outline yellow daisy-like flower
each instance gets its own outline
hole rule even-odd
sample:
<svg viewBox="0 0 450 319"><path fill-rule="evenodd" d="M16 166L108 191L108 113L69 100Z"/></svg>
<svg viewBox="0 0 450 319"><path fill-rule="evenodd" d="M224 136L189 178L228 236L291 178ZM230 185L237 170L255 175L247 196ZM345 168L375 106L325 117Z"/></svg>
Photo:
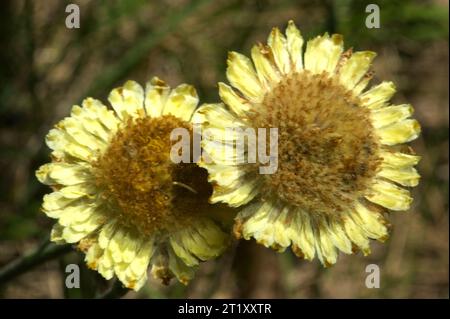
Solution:
<svg viewBox="0 0 450 319"><path fill-rule="evenodd" d="M54 192L45 196L42 208L46 215L58 220L51 233L51 240L58 243L78 243L78 247L86 253L86 261L89 267L96 270L107 280L115 274L126 287L138 290L146 281L149 264L154 276L166 283L174 276L185 285L192 277L195 267L202 261L218 256L227 245L228 237L213 216L221 208L208 204L212 189L208 183L206 170L194 164L185 163L175 164L170 159L171 146L170 133L175 127L192 130L191 117L198 103L196 91L192 86L183 84L172 90L161 80L155 77L146 86L145 91L137 82L129 81L122 87L113 90L108 98L114 110L110 110L98 100L88 98L83 101L82 106L73 106L70 116L59 122L46 136L47 145L52 149L52 162L41 166L36 173L40 182L51 186Z"/></svg>
<svg viewBox="0 0 450 319"><path fill-rule="evenodd" d="M209 180L215 185L211 202L224 202L235 207L247 204L236 217L235 236L247 239L253 238L263 245L282 251L290 245L294 253L309 260L317 256L324 265L335 264L339 250L349 254L360 248L364 254L370 253L369 239L385 240L388 235L388 226L383 212L408 210L412 200L406 187L417 186L420 177L414 167L420 159L404 144L418 137L420 130L418 122L410 117L414 111L410 104L392 105L388 102L396 91L393 82L385 82L364 91L373 73L369 70L376 53L367 51L355 52L343 50L343 37L336 34L319 36L307 42L304 54L302 49L304 40L291 20L284 35L275 27L269 36L267 45L259 44L254 46L251 52L252 60L236 52L229 52L227 77L232 86L219 82L219 94L224 104L209 104L201 106L194 116L194 122L200 123L212 132L202 143L212 161L199 163L209 171ZM258 174L261 164L239 164L242 159L234 149L240 134L226 134L230 128L278 128L278 166L275 174Z"/></svg>

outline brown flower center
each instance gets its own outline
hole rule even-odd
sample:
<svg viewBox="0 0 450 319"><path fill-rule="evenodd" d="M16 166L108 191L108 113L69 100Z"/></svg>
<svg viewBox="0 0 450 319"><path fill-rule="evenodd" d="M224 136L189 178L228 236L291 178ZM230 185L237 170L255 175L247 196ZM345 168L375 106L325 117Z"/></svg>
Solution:
<svg viewBox="0 0 450 319"><path fill-rule="evenodd" d="M195 164L185 163L176 164L171 161L170 156L171 146L177 141L170 141L170 132L176 128L186 128L192 132L191 125L171 115L166 115L158 118L144 117L133 119L128 119L111 140L108 149L93 163L97 185L102 191L102 196L111 211L124 227L133 227L145 235L150 235L156 232L165 232L183 228L205 211L212 190L207 181L207 172Z"/></svg>
<svg viewBox="0 0 450 319"><path fill-rule="evenodd" d="M343 211L366 190L379 165L378 150L379 146L369 117L369 111L361 106L358 98L326 73L317 75L304 70L300 73L294 73L284 79L266 95L257 113L249 117L253 127L278 128L278 169L273 175L264 175L265 187L264 197L269 197L276 193L280 199L287 203L313 213L331 213Z"/></svg>

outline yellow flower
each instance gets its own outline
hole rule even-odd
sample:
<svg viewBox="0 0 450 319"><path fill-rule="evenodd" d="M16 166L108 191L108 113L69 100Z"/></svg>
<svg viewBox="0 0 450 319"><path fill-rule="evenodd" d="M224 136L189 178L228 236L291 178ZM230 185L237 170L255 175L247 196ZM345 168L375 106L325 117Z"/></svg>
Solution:
<svg viewBox="0 0 450 319"><path fill-rule="evenodd" d="M297 256L312 260L316 255L324 265L335 264L339 250L349 254L360 248L364 254L370 253L369 239L385 240L388 235L388 225L383 214L389 210L399 211L409 209L412 199L406 187L417 186L420 177L414 167L420 159L406 145L400 145L418 137L420 130L419 122L410 118L414 109L408 104L392 105L388 102L396 91L393 82L385 82L364 91L373 73L369 70L376 53L367 51L355 52L343 50L343 37L336 34L319 36L307 42L304 54L302 49L304 40L291 20L284 35L275 27L269 36L267 45L257 44L251 50L252 60L236 52L229 52L227 77L232 86L219 82L219 94L224 104L209 104L201 106L194 115L194 121L211 130L210 136L202 142L212 161L199 163L209 171L209 179L215 187L210 202L224 202L236 207L246 204L236 218L235 235L247 239L253 238L263 245L283 252L289 245ZM278 128L278 167L274 174L259 174L260 163L239 164L241 159L234 148L240 134L224 134L231 128Z"/></svg>
<svg viewBox="0 0 450 319"><path fill-rule="evenodd" d="M96 270L107 280L115 274L126 287L138 290L146 281L149 264L154 276L166 283L174 276L185 285L192 277L195 267L202 261L218 256L226 246L229 237L221 230L220 223L211 217L221 208L207 204L213 188L207 183L207 171L194 164L185 163L175 164L170 159L171 144L170 133L175 128L193 129L190 120L199 100L193 86L183 84L172 90L161 80L155 77L146 86L145 91L137 82L129 81L109 94L109 100L114 110L110 110L98 100L88 98L83 101L82 106L73 106L70 116L59 122L46 136L47 145L52 149L52 162L41 166L36 173L40 182L51 186L54 191L44 197L42 209L50 217L59 220L52 229L51 240L58 243L78 243L78 247L86 253L86 261L89 267Z"/></svg>

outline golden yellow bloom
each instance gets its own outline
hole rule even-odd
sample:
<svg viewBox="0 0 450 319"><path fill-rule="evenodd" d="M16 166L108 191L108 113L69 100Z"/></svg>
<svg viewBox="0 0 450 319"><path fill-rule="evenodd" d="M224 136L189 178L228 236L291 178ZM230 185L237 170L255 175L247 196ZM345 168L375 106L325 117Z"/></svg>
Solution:
<svg viewBox="0 0 450 319"><path fill-rule="evenodd" d="M52 162L41 166L36 173L40 182L51 186L54 191L44 197L42 209L50 217L59 220L52 229L51 240L58 243L78 243L78 247L86 253L86 261L89 267L96 270L108 280L115 274L126 287L137 290L146 282L148 265L152 265L152 274L166 283L174 276L182 283L186 283L192 278L195 267L202 261L218 256L226 246L229 237L221 230L220 225L212 216L218 208L207 203L213 188L208 184L206 170L194 164L185 163L175 164L170 159L171 144L170 133L174 128L185 128L192 131L191 118L198 103L196 91L192 86L183 84L172 90L161 80L155 77L147 84L145 91L137 82L129 81L109 94L109 100L114 110L109 109L99 101L87 97L81 106L73 106L70 116L59 122L46 136L47 145L52 149Z"/></svg>
<svg viewBox="0 0 450 319"><path fill-rule="evenodd" d="M291 20L284 35L275 27L270 34L267 45L259 44L254 46L251 52L252 60L236 52L229 52L227 77L232 86L219 82L219 94L224 104L210 104L201 106L194 115L194 120L213 133L202 142L212 161L199 163L209 171L209 180L215 185L211 203L224 202L236 207L246 204L236 218L235 235L247 239L254 238L263 245L282 251L289 247L299 256L311 260L317 256L324 265L335 264L339 250L349 254L360 248L364 254L370 253L369 239L385 240L388 235L388 225L383 214L389 210L399 211L409 209L412 199L405 187L417 186L420 177L414 167L420 159L406 145L400 145L418 137L420 130L419 122L410 118L414 109L409 105L392 105L388 102L395 92L394 83L385 82L364 91L372 76L370 68L376 53L367 51L357 52L343 51L343 37L336 34L319 36L307 42L304 54L302 49L304 40ZM238 135L225 134L227 128L278 128L278 168L274 174L261 175L257 172L261 164L239 164L239 155L234 149Z"/></svg>

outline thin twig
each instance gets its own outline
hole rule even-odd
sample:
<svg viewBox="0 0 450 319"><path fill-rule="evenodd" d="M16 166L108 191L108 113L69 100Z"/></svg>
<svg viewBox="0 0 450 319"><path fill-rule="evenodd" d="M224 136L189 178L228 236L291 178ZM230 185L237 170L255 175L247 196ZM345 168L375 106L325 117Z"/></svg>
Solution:
<svg viewBox="0 0 450 319"><path fill-rule="evenodd" d="M71 251L72 248L70 244L64 245L57 245L50 242L48 238L35 250L31 253L18 258L12 261L1 268L0 269L0 286L4 285L11 280L16 277L26 272L34 267L54 258L61 256Z"/></svg>

